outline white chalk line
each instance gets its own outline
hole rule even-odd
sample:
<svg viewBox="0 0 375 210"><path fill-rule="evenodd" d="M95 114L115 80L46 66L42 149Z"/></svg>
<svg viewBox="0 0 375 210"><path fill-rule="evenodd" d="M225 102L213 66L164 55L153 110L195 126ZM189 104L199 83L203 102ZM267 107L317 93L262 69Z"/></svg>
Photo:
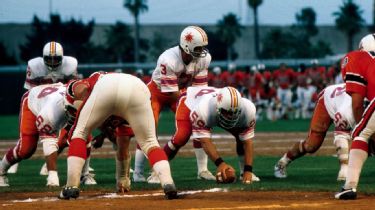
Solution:
<svg viewBox="0 0 375 210"><path fill-rule="evenodd" d="M135 194L133 195L122 194L112 193L107 193L103 195L93 196L80 196L78 199L90 200L103 199L103 198L108 199L125 198L146 197L164 196L164 193L158 192L156 193ZM52 202L60 200L56 197L43 197L41 198L31 198L19 200L14 200L8 201L11 203L22 203L43 202ZM190 195L200 193L207 193L222 192L226 192L230 191L226 188L211 188L213 189L203 190L182 191L178 192L179 197L180 196L185 195ZM2 204L2 206L7 206L12 204L6 203L8 204Z"/></svg>

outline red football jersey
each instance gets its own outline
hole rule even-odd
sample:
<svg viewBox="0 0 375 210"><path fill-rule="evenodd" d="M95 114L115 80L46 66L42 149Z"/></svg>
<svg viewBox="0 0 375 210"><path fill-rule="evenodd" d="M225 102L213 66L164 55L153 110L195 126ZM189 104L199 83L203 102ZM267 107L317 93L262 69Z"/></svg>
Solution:
<svg viewBox="0 0 375 210"><path fill-rule="evenodd" d="M342 76L346 84L346 92L349 94L353 93L357 93L365 97L369 100L372 100L375 96L375 78L374 74L375 68L375 52L359 51L352 51L347 54L341 61Z"/></svg>

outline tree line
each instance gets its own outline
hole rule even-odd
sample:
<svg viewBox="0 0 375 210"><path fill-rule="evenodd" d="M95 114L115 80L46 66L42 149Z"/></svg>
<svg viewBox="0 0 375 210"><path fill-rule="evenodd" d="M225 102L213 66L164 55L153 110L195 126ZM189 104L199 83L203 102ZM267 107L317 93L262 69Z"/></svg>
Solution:
<svg viewBox="0 0 375 210"><path fill-rule="evenodd" d="M75 56L82 63L109 63L142 62L147 59L147 52L154 56L159 55L167 42L161 33L155 33L151 41L140 37L139 30L139 16L148 10L147 0L124 0L123 6L134 16L134 27L119 21L110 27L105 33L105 43L98 45L90 41L95 23L94 19L85 24L80 20L71 19L66 21L62 20L59 14L50 14L49 21L44 21L35 16L31 23L32 31L27 37L27 41L19 47L21 52L20 56L23 62L41 55L44 44L52 39L63 44L65 54ZM295 23L286 29L274 29L266 33L264 37L259 37L258 10L264 0L247 0L248 6L252 9L254 16L254 43L248 43L250 47L254 47L255 57L260 59L277 58L318 58L333 54L329 44L323 40L311 41L319 32L316 22L316 13L311 7L304 8L295 15ZM206 30L210 40L208 48L215 60L223 60L234 61L238 56L233 44L242 36L244 27L240 24L240 20L235 13L228 13L218 20L215 31ZM363 11L351 0L344 0L342 5L333 14L337 28L346 34L348 51L353 50L353 37L366 25L362 15ZM7 53L4 43L0 43L0 65L8 65L17 64L16 59ZM369 31L374 30L375 26L370 26Z"/></svg>

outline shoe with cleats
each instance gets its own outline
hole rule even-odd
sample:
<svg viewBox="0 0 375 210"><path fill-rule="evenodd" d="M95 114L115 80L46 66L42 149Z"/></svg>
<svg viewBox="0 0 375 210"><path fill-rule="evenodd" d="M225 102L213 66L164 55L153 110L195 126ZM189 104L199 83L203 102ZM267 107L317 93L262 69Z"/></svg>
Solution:
<svg viewBox="0 0 375 210"><path fill-rule="evenodd" d="M357 197L357 193L355 188L346 189L342 188L341 191L336 193L335 196L336 199L347 200L355 200Z"/></svg>
<svg viewBox="0 0 375 210"><path fill-rule="evenodd" d="M178 197L177 191L175 185L173 184L165 184L163 187L164 192L165 194L165 198L168 200L177 199Z"/></svg>
<svg viewBox="0 0 375 210"><path fill-rule="evenodd" d="M78 199L80 191L78 187L73 186L71 187L64 187L61 191L58 197L59 199L63 199L68 200L72 198L76 199L77 197Z"/></svg>
<svg viewBox="0 0 375 210"><path fill-rule="evenodd" d="M95 179L94 178L95 174L89 173L88 174L81 176L81 184L86 185L96 185L97 183Z"/></svg>
<svg viewBox="0 0 375 210"><path fill-rule="evenodd" d="M206 180L214 180L215 182L216 178L210 171L206 170L207 171L203 171L198 174L197 179Z"/></svg>
<svg viewBox="0 0 375 210"><path fill-rule="evenodd" d="M287 178L287 175L286 166L283 165L279 163L277 163L274 168L274 176L277 178Z"/></svg>
<svg viewBox="0 0 375 210"><path fill-rule="evenodd" d="M0 187L9 187L9 182L6 174L2 174L4 175L0 175Z"/></svg>

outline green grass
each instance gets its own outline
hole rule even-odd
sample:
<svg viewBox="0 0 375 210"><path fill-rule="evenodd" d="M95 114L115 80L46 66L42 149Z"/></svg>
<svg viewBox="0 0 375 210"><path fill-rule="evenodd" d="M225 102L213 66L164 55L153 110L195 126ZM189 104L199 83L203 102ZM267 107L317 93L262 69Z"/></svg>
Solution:
<svg viewBox="0 0 375 210"><path fill-rule="evenodd" d="M263 121L258 121L256 125L256 132L290 132L303 131L307 131L309 124L310 120L287 120L271 121L265 120ZM0 139L18 139L18 116L0 116ZM158 133L161 134L174 134L175 128L174 113L169 111L163 111L159 122ZM223 132L223 130L215 127L214 132Z"/></svg>
<svg viewBox="0 0 375 210"><path fill-rule="evenodd" d="M288 168L288 178L284 179L277 179L273 177L273 167L278 158L274 157L256 157L254 164L254 172L262 181L251 185L244 185L237 181L236 183L223 185L210 181L202 181L196 179L196 165L195 158L190 157L186 158L178 157L171 162L172 173L176 184L179 190L189 190L208 189L216 187L224 187L233 190L258 191L274 191L278 190L295 191L323 191L334 192L338 190L343 183L335 181L338 170L337 158L329 156L307 156L294 161ZM57 193L60 188L52 190L45 187L46 181L46 177L38 175L40 167L43 163L43 160L28 160L21 162L18 174L10 174L9 177L11 187L5 188L0 188L0 193L9 192L55 191ZM114 159L97 159L93 158L91 164L95 170L98 186L82 186L82 190L89 189L103 191L113 191L115 187L115 181L114 176L115 164ZM359 189L360 193L375 194L375 179L373 175L375 171L375 163L373 159L369 157L363 169L360 181ZM160 189L160 185L153 185L142 183L132 183L132 191ZM66 160L59 159L60 177L60 184L64 185L66 181ZM237 158L233 157L224 157L225 160L237 169ZM214 166L210 161L209 168L212 172L216 171Z"/></svg>

